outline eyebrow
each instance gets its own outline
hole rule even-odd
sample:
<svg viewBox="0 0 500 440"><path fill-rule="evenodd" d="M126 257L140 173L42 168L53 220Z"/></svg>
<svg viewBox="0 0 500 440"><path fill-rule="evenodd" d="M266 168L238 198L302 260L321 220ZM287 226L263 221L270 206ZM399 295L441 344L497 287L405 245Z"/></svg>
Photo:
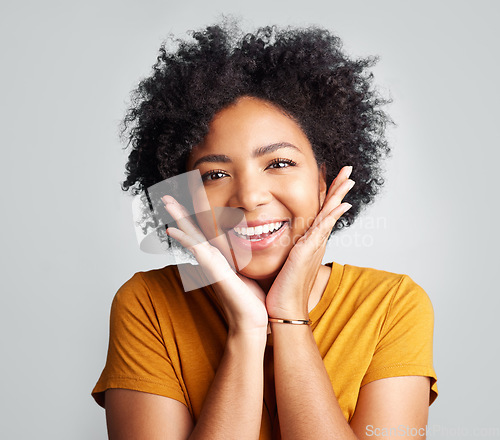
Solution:
<svg viewBox="0 0 500 440"><path fill-rule="evenodd" d="M251 157L254 158L260 157L271 153L280 149L287 148L293 149L301 153L302 153L300 149L294 145L287 142L280 142L260 147L260 148L253 150ZM192 167L194 168L198 165L205 162L217 162L228 163L232 162L228 156L224 155L215 154L211 154L202 157L196 160Z"/></svg>

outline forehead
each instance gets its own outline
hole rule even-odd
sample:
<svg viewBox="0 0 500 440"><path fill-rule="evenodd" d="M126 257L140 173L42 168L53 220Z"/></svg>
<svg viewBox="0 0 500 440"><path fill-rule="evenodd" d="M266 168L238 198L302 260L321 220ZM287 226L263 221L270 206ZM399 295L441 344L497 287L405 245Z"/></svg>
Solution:
<svg viewBox="0 0 500 440"><path fill-rule="evenodd" d="M298 124L281 109L266 101L251 97L241 97L233 104L217 113L209 125L209 132L203 141L192 149L190 162L203 154L211 153L238 154L249 155L256 149L264 146L281 142L291 143L297 147L305 154L312 151L308 138Z"/></svg>

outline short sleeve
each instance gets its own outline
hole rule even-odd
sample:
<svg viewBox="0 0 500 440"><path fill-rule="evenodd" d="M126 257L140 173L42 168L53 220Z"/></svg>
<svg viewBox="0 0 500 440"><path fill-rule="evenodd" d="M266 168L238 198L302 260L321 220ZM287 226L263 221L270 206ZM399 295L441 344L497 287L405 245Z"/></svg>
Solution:
<svg viewBox="0 0 500 440"><path fill-rule="evenodd" d="M119 289L114 298L111 306L109 344L106 364L96 385L91 394L100 406L105 407L104 392L109 388L120 388L146 392L173 398L187 405L186 400L171 360L167 352L154 305L147 286L140 273L137 273Z"/></svg>
<svg viewBox="0 0 500 440"><path fill-rule="evenodd" d="M362 386L372 381L384 378L400 376L430 376L430 389L429 406L433 403L438 394L437 385L437 377L433 367L433 338L434 316L432 304L426 292L408 276L404 275L395 291L386 316L373 357L361 384Z"/></svg>

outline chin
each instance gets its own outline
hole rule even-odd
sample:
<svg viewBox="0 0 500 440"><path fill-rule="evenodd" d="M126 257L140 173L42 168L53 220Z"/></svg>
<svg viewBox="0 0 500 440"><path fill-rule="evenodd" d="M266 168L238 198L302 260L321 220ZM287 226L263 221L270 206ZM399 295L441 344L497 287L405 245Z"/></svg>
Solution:
<svg viewBox="0 0 500 440"><path fill-rule="evenodd" d="M256 264L256 262L252 262L246 266L242 269L237 272L248 278L256 280L263 280L276 277L281 269L284 263L284 261L280 263L270 264Z"/></svg>

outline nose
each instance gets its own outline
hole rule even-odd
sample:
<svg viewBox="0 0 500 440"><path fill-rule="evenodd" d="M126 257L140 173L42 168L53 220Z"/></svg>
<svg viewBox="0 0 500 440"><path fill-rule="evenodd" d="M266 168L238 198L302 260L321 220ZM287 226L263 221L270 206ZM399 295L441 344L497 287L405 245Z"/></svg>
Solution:
<svg viewBox="0 0 500 440"><path fill-rule="evenodd" d="M273 197L271 188L265 177L261 176L250 177L248 176L235 179L232 193L229 202L230 207L240 208L246 211L252 211L262 205L270 203Z"/></svg>

